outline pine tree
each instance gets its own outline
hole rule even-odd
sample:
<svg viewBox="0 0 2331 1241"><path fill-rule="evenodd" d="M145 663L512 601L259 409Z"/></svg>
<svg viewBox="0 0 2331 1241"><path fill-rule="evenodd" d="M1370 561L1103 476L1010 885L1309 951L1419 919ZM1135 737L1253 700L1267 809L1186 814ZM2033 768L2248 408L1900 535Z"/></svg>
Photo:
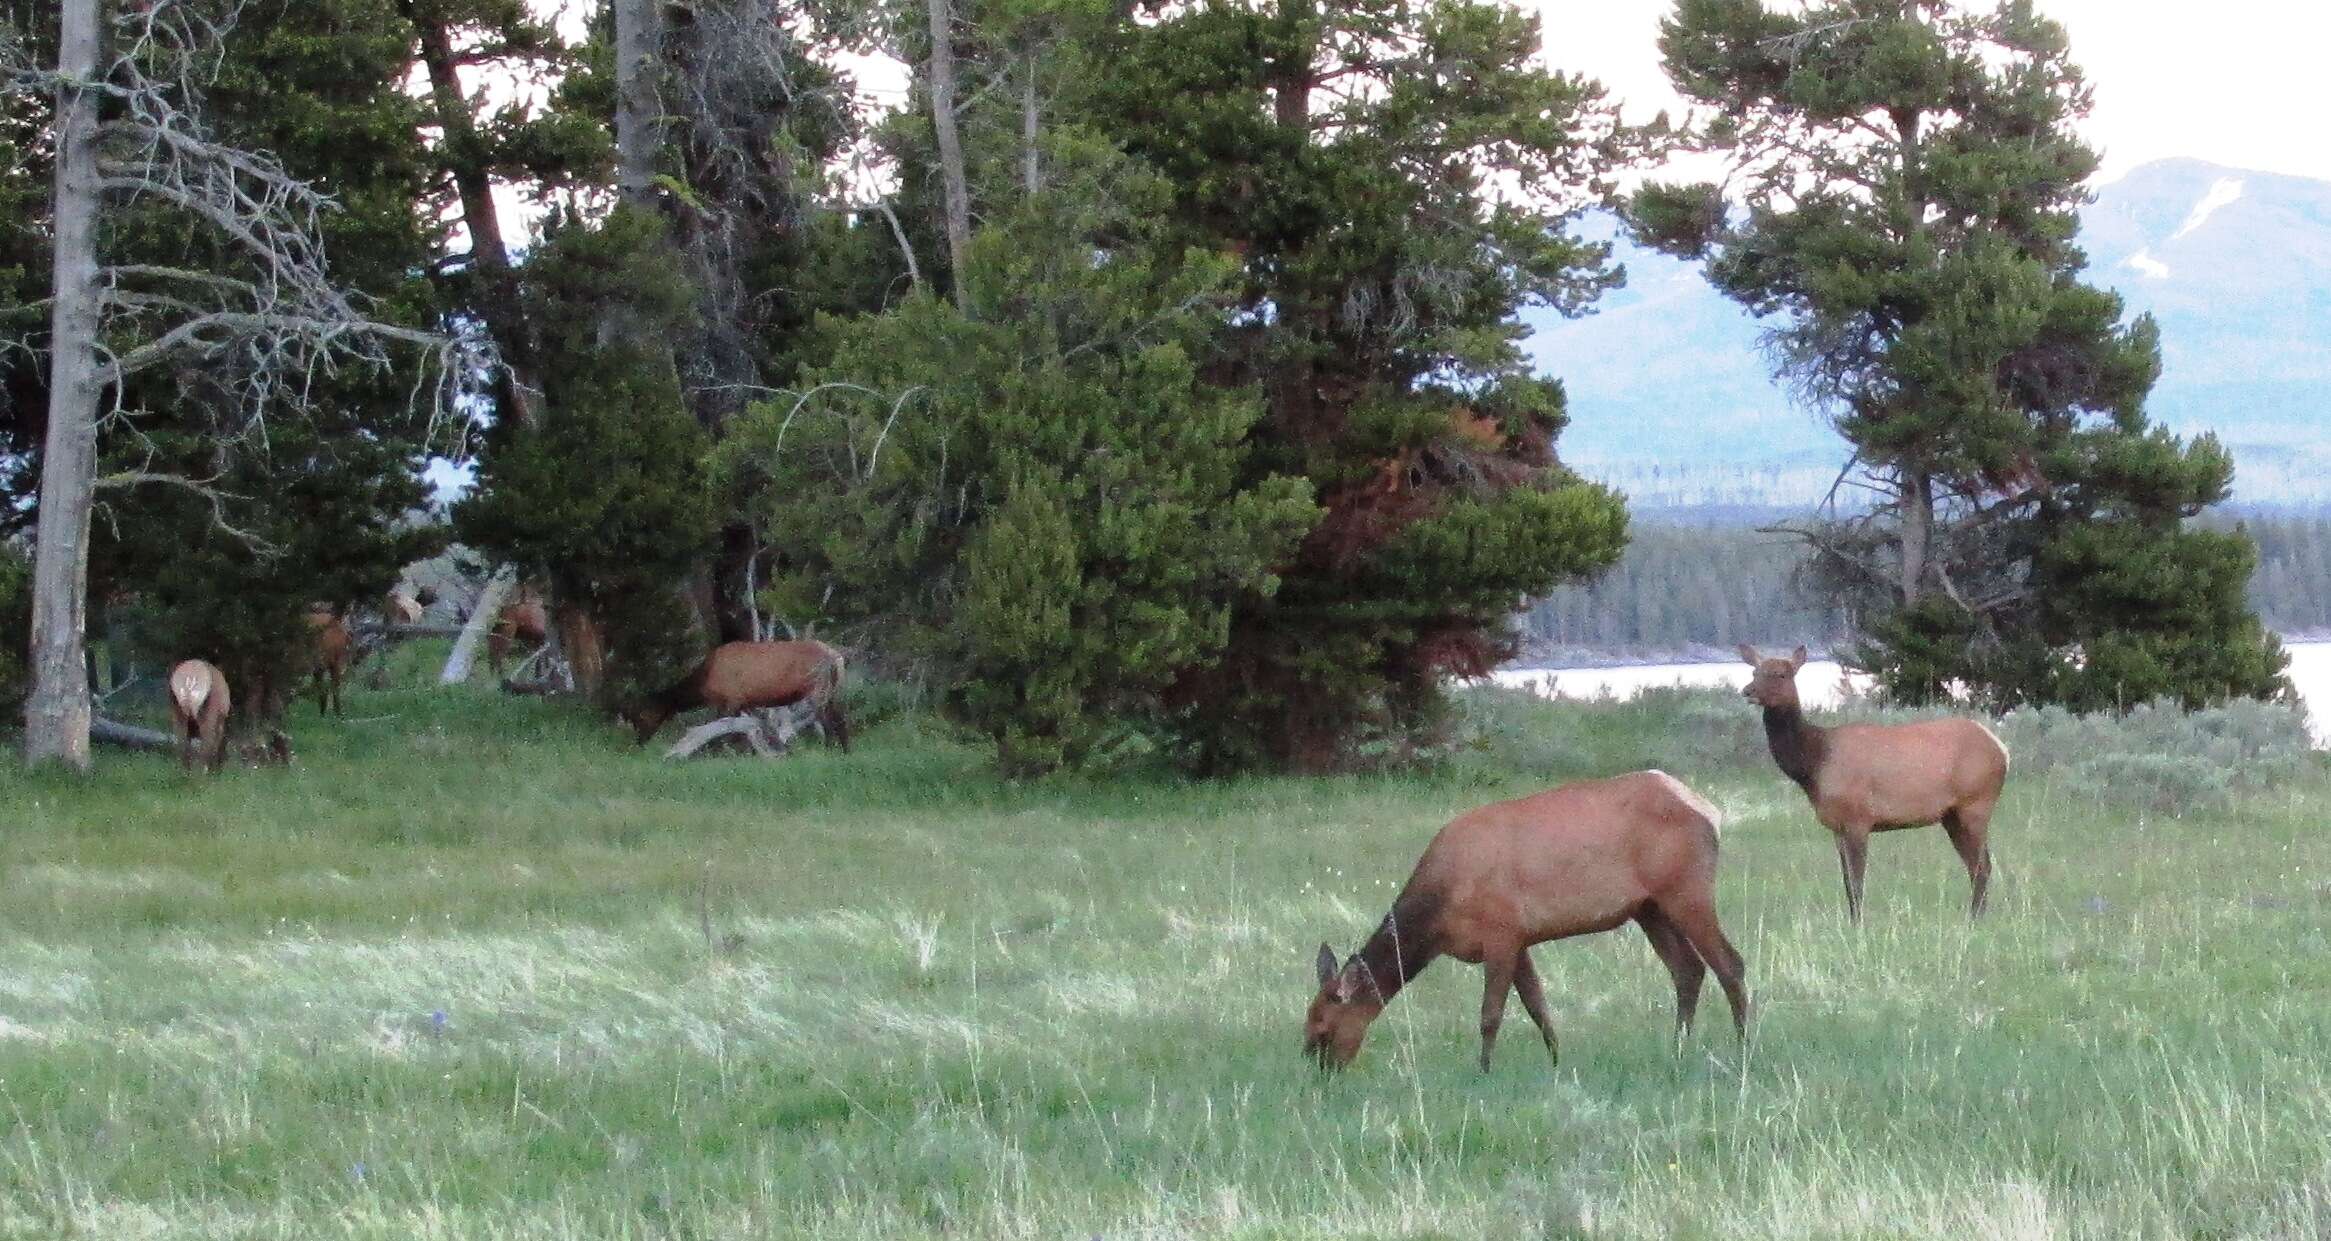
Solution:
<svg viewBox="0 0 2331 1241"><path fill-rule="evenodd" d="M1004 770L1025 775L1094 761L1118 738L1163 736L1171 725L1165 694L1177 677L1218 657L1236 604L1274 590L1276 569L1317 514L1299 480L1245 481L1246 435L1260 412L1251 394L1206 385L1197 367L1225 294L1226 265L1208 251L1190 251L1159 227L1169 192L1160 179L1096 143L1059 136L1046 187L971 237L962 279L965 309L925 291L894 311L836 324L832 360L810 373L804 397L763 406L722 459L770 479L759 528L781 567L764 598L787 623L838 625L876 634L887 655L934 666L949 711L993 738Z"/></svg>
<svg viewBox="0 0 2331 1241"><path fill-rule="evenodd" d="M1392 8L1278 0L1192 6L1117 27L1103 42L1075 106L1176 188L1169 222L1190 247L1226 254L1241 264L1236 309L1219 332L1207 379L1263 396L1248 472L1309 478L1325 510L1271 596L1240 605L1220 664L1192 670L1176 687L1203 767L1269 764L1317 771L1347 763L1374 741L1402 749L1434 733L1448 676L1484 673L1511 650L1507 618L1529 597L1612 561L1624 543L1625 511L1615 494L1582 482L1556 462L1551 445L1568 416L1561 385L1528 374L1514 312L1531 303L1579 312L1620 279L1603 248L1568 227L1622 152L1619 131L1595 84L1541 69L1538 21L1502 4L1441 0Z"/></svg>
<svg viewBox="0 0 2331 1241"><path fill-rule="evenodd" d="M1715 286L1762 316L1772 316L1781 375L1836 424L1885 498L1872 515L1813 527L1823 569L1852 602L1870 639L1859 657L1896 699L1927 702L1958 680L1997 706L2042 700L2097 705L2171 695L2193 702L2278 692L2280 652L2239 601L2253 555L2246 540L2186 528L2185 521L2228 495L2233 463L2211 435L2182 443L2151 424L2143 403L2161 367L2157 331L2148 317L2124 324L2120 299L2079 280L2086 259L2073 240L2096 158L2074 131L2090 100L2061 28L2019 1L1971 12L1932 0L1827 0L1781 11L1755 0L1681 0L1661 31L1666 67L1680 90L1715 114L1704 136L1729 155L1748 195L1745 213L1732 211L1712 186L1646 188L1634 202L1638 233L1673 252L1706 259Z"/></svg>

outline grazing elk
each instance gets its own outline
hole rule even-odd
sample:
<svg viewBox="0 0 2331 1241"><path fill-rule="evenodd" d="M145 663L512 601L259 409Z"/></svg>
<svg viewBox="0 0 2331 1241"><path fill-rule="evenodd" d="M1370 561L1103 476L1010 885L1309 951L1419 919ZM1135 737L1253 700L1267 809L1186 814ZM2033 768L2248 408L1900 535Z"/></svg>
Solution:
<svg viewBox="0 0 2331 1241"><path fill-rule="evenodd" d="M190 772L195 768L198 742L204 767L213 773L218 770L225 752L226 734L225 724L231 708L231 699L225 676L216 666L199 659L190 659L173 666L167 681L170 717L183 769Z"/></svg>
<svg viewBox="0 0 2331 1241"><path fill-rule="evenodd" d="M1808 657L1801 645L1789 657L1761 658L1754 648L1742 644L1738 654L1756 670L1742 693L1761 707L1769 748L1778 766L1811 800L1817 820L1835 835L1851 922L1860 922L1868 836L1873 832L1941 824L1968 870L1972 889L1970 917L1985 912L1991 865L1987 830L2009 769L2008 748L1987 728L1974 720L1950 718L1891 725L1853 723L1821 728L1804 719L1794 678Z"/></svg>
<svg viewBox="0 0 2331 1241"><path fill-rule="evenodd" d="M1442 954L1485 967L1480 1064L1487 1071L1509 992L1515 989L1557 1063L1558 1044L1527 949L1541 942L1610 930L1632 919L1640 925L1675 983L1678 1041L1689 1031L1707 969L1716 971L1743 1041L1749 1016L1743 961L1718 924L1715 895L1720 816L1713 806L1666 772L1646 771L1574 783L1521 799L1480 807L1450 822L1431 840L1383 922L1361 949L1338 967L1332 949L1322 943L1316 963L1320 988L1305 1018L1305 1050L1327 1069L1339 1069L1356 1057L1368 1027L1400 989Z"/></svg>
<svg viewBox="0 0 2331 1241"><path fill-rule="evenodd" d="M343 618L328 604L315 604L306 614L305 619L310 631L310 666L319 705L319 714L329 713L343 715L342 686L353 652L353 636Z"/></svg>
<svg viewBox="0 0 2331 1241"><path fill-rule="evenodd" d="M638 744L644 746L674 714L700 706L711 707L716 717L807 702L814 709L819 723L846 754L849 748L848 728L838 700L846 665L842 653L820 641L804 640L767 642L737 641L720 645L678 683L623 711L623 718L634 728Z"/></svg>
<svg viewBox="0 0 2331 1241"><path fill-rule="evenodd" d="M514 641L523 641L532 649L538 649L548 641L549 619L546 606L538 599L529 597L505 604L501 609L487 639L489 664L494 676L500 678L503 665Z"/></svg>

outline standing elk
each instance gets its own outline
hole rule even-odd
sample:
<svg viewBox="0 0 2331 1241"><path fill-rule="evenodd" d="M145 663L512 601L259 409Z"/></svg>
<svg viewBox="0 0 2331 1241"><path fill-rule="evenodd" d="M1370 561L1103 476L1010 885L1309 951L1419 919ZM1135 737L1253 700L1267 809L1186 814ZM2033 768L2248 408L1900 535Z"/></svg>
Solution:
<svg viewBox="0 0 2331 1241"><path fill-rule="evenodd" d="M216 666L199 659L190 659L173 666L167 680L170 718L183 770L193 771L199 742L202 763L208 771L217 772L225 752L226 736L225 724L231 708L231 699L225 676Z"/></svg>
<svg viewBox="0 0 2331 1241"><path fill-rule="evenodd" d="M1761 707L1769 748L1780 770L1807 793L1818 821L1835 835L1851 922L1860 922L1868 838L1874 832L1941 824L1968 871L1972 890L1970 917L1985 913L1991 868L1987 830L2010 767L2008 749L1991 730L1974 720L1951 718L1890 725L1855 723L1820 728L1804 718L1794 678L1808 657L1801 645L1789 657L1761 658L1754 648L1742 644L1737 651L1755 670L1742 694Z"/></svg>
<svg viewBox="0 0 2331 1241"><path fill-rule="evenodd" d="M1509 991L1515 990L1558 1064L1558 1043L1528 950L1537 943L1610 930L1630 920L1637 922L1671 975L1676 994L1676 1039L1688 1034L1707 969L1713 968L1730 1004L1737 1032L1745 1043L1749 1011L1742 959L1719 927L1715 897L1720 815L1712 805L1667 773L1654 770L1568 784L1530 797L1479 807L1449 822L1429 843L1386 918L1362 948L1338 967L1333 950L1323 942L1316 961L1319 989L1306 1015L1304 1049L1326 1069L1341 1069L1357 1055L1368 1027L1406 984L1442 954L1484 967L1480 1065L1487 1072Z"/></svg>
<svg viewBox="0 0 2331 1241"><path fill-rule="evenodd" d="M819 723L846 754L849 748L848 726L838 700L845 669L844 655L830 646L813 640L763 642L739 641L719 645L681 681L621 713L635 731L638 745L644 746L673 715L700 706L710 706L717 717L807 702L814 710Z"/></svg>
<svg viewBox="0 0 2331 1241"><path fill-rule="evenodd" d="M311 645L310 665L320 713L343 715L342 686L352 655L353 637L343 618L329 604L315 604L304 616L310 631Z"/></svg>

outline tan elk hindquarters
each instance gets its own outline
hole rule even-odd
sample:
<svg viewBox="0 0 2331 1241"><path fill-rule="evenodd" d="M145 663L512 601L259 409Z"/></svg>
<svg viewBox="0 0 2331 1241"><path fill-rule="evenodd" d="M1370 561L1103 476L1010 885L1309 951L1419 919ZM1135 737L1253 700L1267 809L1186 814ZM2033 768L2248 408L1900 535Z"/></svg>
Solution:
<svg viewBox="0 0 2331 1241"><path fill-rule="evenodd" d="M1788 657L1764 658L1744 644L1738 654L1755 669L1743 695L1761 708L1770 751L1779 769L1805 792L1820 823L1834 834L1850 921L1860 922L1868 839L1875 832L1941 824L1970 876L1970 916L1986 912L1991 868L1989 826L2010 767L2007 748L1989 729L1974 720L1950 718L1891 725L1854 723L1822 728L1805 720L1794 679L1808 657L1802 645Z"/></svg>
<svg viewBox="0 0 2331 1241"><path fill-rule="evenodd" d="M1638 924L1669 971L1676 993L1678 1039L1689 1030L1705 975L1712 968L1727 996L1738 1033L1745 1041L1749 1012L1744 963L1718 924L1715 893L1720 817L1713 806L1666 772L1646 771L1565 785L1533 796L1477 808L1448 823L1429 843L1385 919L1361 949L1339 965L1331 948L1322 944L1316 963L1319 987L1305 1018L1305 1050L1325 1068L1341 1068L1357 1055L1367 1028L1408 982L1439 955L1483 965L1480 1065L1488 1069L1509 992L1517 992L1551 1055L1558 1057L1558 1042L1528 950L1534 944Z"/></svg>
<svg viewBox="0 0 2331 1241"><path fill-rule="evenodd" d="M172 667L167 683L171 723L183 769L193 771L198 759L207 771L217 771L225 751L226 721L231 709L231 700L224 674L207 661L191 658Z"/></svg>

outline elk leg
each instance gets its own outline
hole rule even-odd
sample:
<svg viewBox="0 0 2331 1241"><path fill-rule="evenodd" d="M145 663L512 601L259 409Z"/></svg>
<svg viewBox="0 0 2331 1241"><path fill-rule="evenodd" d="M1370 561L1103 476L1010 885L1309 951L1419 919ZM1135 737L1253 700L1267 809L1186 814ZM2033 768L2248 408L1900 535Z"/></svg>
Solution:
<svg viewBox="0 0 2331 1241"><path fill-rule="evenodd" d="M1541 982L1526 948L1517 954L1517 966L1515 972L1515 986L1526 1012L1541 1033L1553 1063L1559 1065L1558 1040L1547 1010Z"/></svg>
<svg viewBox="0 0 2331 1241"><path fill-rule="evenodd" d="M1944 816L1942 824L1968 872L1972 889L1970 911L1970 918L1980 918L1987 910L1987 892L1991 869L1991 860L1987 842L1988 821L1993 807L1989 805L1971 805L1955 809Z"/></svg>
<svg viewBox="0 0 2331 1241"><path fill-rule="evenodd" d="M1676 993L1676 1020L1675 1035L1679 1050L1689 1033L1703 986L1707 967L1698 953L1684 937L1673 921L1654 905L1647 905L1636 918L1655 951L1669 971Z"/></svg>
<svg viewBox="0 0 2331 1241"><path fill-rule="evenodd" d="M1716 975L1732 1011L1738 1037L1745 1043L1750 1010L1749 998L1745 987L1745 965L1743 959L1722 931L1711 900L1687 900L1664 905L1661 910Z"/></svg>
<svg viewBox="0 0 2331 1241"><path fill-rule="evenodd" d="M191 721L173 717L172 727L176 737L178 751L183 771L191 772L195 767L194 744Z"/></svg>
<svg viewBox="0 0 2331 1241"><path fill-rule="evenodd" d="M1869 830L1865 827L1850 827L1837 833L1837 847L1848 906L1849 922L1859 926L1862 913L1864 878Z"/></svg>
<svg viewBox="0 0 2331 1241"><path fill-rule="evenodd" d="M1483 1072L1489 1072L1494 1045L1503 1017L1508 995L1513 987L1519 950L1502 953L1486 953L1483 959L1485 986L1480 1025L1482 1044L1480 1065Z"/></svg>
<svg viewBox="0 0 2331 1241"><path fill-rule="evenodd" d="M819 721L829 737L846 755L849 751L850 743L848 723L838 702L829 700L819 710Z"/></svg>

